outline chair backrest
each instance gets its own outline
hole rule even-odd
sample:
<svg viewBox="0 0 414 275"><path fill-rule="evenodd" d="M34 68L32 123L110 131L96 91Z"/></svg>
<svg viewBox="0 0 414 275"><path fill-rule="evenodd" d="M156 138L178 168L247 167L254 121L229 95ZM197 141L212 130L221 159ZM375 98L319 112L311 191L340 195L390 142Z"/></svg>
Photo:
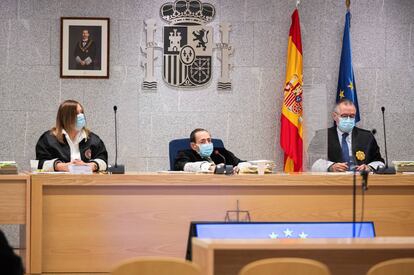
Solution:
<svg viewBox="0 0 414 275"><path fill-rule="evenodd" d="M410 275L414 274L414 258L399 258L401 259L396 259L384 261L377 264L370 268L367 274L368 275Z"/></svg>
<svg viewBox="0 0 414 275"><path fill-rule="evenodd" d="M249 264L243 267L239 273L239 275L304 275L302 274L311 275L330 275L330 272L327 266L320 262L313 260L309 259L297 258L270 258L256 261Z"/></svg>
<svg viewBox="0 0 414 275"><path fill-rule="evenodd" d="M171 140L169 143L169 154L170 166L170 170L174 170L174 162L177 155L179 151L183 150L190 149L190 139L188 138L182 138L184 139L179 139ZM224 148L223 140L219 139L212 139L212 142L215 148Z"/></svg>
<svg viewBox="0 0 414 275"><path fill-rule="evenodd" d="M115 267L111 274L112 275L201 275L201 271L198 265L186 260L177 258L165 257L141 257L128 260Z"/></svg>

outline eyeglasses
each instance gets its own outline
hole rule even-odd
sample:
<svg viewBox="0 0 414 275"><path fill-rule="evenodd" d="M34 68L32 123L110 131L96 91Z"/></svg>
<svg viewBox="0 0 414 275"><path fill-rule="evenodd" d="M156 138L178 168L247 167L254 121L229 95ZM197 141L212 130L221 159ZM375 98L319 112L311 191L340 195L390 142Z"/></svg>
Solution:
<svg viewBox="0 0 414 275"><path fill-rule="evenodd" d="M337 113L338 116L342 118L355 118L355 114L339 114Z"/></svg>

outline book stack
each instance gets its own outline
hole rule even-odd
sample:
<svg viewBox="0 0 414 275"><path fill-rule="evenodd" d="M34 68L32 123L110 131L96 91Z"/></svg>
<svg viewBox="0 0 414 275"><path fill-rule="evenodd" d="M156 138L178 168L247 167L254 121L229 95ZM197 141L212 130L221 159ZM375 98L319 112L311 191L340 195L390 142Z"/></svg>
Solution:
<svg viewBox="0 0 414 275"><path fill-rule="evenodd" d="M18 174L18 170L17 163L14 161L0 161L0 174Z"/></svg>
<svg viewBox="0 0 414 275"><path fill-rule="evenodd" d="M414 172L414 161L393 161L393 163L397 172Z"/></svg>

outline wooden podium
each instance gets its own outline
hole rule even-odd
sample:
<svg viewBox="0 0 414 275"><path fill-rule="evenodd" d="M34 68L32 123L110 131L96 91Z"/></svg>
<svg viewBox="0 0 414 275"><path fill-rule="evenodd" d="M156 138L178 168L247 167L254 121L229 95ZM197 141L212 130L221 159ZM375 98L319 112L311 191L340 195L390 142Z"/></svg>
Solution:
<svg viewBox="0 0 414 275"><path fill-rule="evenodd" d="M137 174L119 175L31 175L31 182L31 234L31 273L72 273L81 272L90 273L109 272L116 264L125 259L140 256L170 256L184 258L190 221L217 221L224 220L227 210L234 210L238 200L241 209L249 211L252 221L352 221L352 174L311 174L237 175L233 176L188 174ZM369 189L365 196L365 220L374 222L377 236L414 236L414 175L403 175L369 175ZM358 221L361 214L361 200L358 196L357 215Z"/></svg>
<svg viewBox="0 0 414 275"><path fill-rule="evenodd" d="M332 275L366 275L366 272L375 264L385 260L403 257L414 257L414 237L381 237L370 239L308 239L304 240L298 239L264 240L221 240L201 239L193 238L192 242L193 262L197 263L201 268L204 275L237 275L242 267L251 262L262 259L276 257L297 257L313 259L322 262L328 266Z"/></svg>

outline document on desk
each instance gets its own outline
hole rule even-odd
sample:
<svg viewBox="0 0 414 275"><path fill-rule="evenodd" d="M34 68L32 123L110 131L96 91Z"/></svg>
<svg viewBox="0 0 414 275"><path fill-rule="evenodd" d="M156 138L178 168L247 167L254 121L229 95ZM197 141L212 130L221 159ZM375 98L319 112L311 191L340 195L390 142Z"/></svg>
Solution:
<svg viewBox="0 0 414 275"><path fill-rule="evenodd" d="M161 171L157 171L157 173L162 174L195 174L195 172L185 171L172 171L165 170Z"/></svg>
<svg viewBox="0 0 414 275"><path fill-rule="evenodd" d="M92 169L89 165L69 165L69 173L74 174L93 174Z"/></svg>

